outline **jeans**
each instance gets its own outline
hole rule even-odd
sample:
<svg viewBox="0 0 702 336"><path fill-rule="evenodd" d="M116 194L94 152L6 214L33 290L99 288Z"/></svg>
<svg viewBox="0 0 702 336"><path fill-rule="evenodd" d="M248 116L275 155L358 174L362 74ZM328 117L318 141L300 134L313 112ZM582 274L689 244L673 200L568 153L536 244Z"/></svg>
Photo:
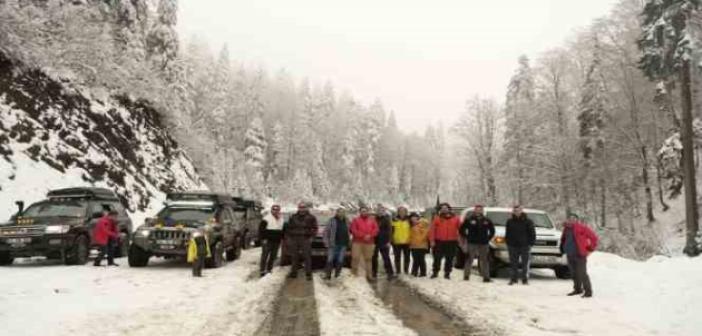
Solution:
<svg viewBox="0 0 702 336"><path fill-rule="evenodd" d="M511 280L516 281L519 277L525 282L528 278L530 259L530 246L525 246L517 247L509 246L508 249L509 256L511 268ZM518 273L518 269L521 269L521 274Z"/></svg>
<svg viewBox="0 0 702 336"><path fill-rule="evenodd" d="M438 274L441 268L441 262L445 257L444 269L444 273L447 277L451 273L453 266L453 260L457 252L458 246L458 241L436 241L433 250L433 255L434 259L433 264L433 274L436 275Z"/></svg>
<svg viewBox="0 0 702 336"><path fill-rule="evenodd" d="M388 276L393 276L394 273L392 263L390 257L390 248L388 244L383 246L376 246L372 259L372 271L373 277L377 277L378 269L378 255L382 256L385 271Z"/></svg>
<svg viewBox="0 0 702 336"><path fill-rule="evenodd" d="M583 292L583 288L586 294L592 294L592 288L589 276L587 273L587 258L576 255L568 255L568 266L569 266L574 284L574 291L579 292Z"/></svg>
<svg viewBox="0 0 702 336"><path fill-rule="evenodd" d="M291 258L292 263L291 274L296 275L298 270L300 267L300 257L302 256L305 268L305 273L311 277L312 272L311 257L311 239L306 237L291 237L286 239L287 251Z"/></svg>
<svg viewBox="0 0 702 336"><path fill-rule="evenodd" d="M467 249L466 258L464 268L464 276L467 280L470 276L472 265L475 258L479 258L479 263L480 273L483 279L490 279L489 262L489 244L475 244L467 243Z"/></svg>
<svg viewBox="0 0 702 336"><path fill-rule="evenodd" d="M412 259L412 265L411 274L414 276L426 276L427 268L425 257L427 253L427 249L411 249Z"/></svg>
<svg viewBox="0 0 702 336"><path fill-rule="evenodd" d="M401 274L403 270L405 274L409 273L410 259L410 250L408 244L398 244L400 245L393 244L393 249L395 268L397 274Z"/></svg>
<svg viewBox="0 0 702 336"><path fill-rule="evenodd" d="M262 273L271 271L273 267L275 261L277 257L281 242L280 239L268 239L263 242L262 251L260 263L260 272Z"/></svg>
<svg viewBox="0 0 702 336"><path fill-rule="evenodd" d="M329 278L331 275L332 269L334 269L337 276L339 275L343 266L345 257L346 249L347 251L347 246L343 245L338 245L331 248L328 248L326 269L326 273Z"/></svg>
<svg viewBox="0 0 702 336"><path fill-rule="evenodd" d="M100 265L103 258L107 256L108 265L114 265L114 250L116 243L115 239L109 238L106 245L100 246L99 253L94 261L94 265Z"/></svg>

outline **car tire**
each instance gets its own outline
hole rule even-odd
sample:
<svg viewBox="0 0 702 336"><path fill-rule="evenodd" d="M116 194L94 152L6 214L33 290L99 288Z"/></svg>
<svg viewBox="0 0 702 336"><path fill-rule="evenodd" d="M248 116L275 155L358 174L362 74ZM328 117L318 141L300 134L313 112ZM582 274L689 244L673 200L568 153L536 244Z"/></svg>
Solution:
<svg viewBox="0 0 702 336"><path fill-rule="evenodd" d="M240 257L241 253L241 245L238 243L230 249L226 251L226 260L228 261L232 261L236 260Z"/></svg>
<svg viewBox="0 0 702 336"><path fill-rule="evenodd" d="M217 241L214 246L210 248L212 256L206 259L206 268L218 268L224 265L225 259L224 252L224 247L221 241Z"/></svg>
<svg viewBox="0 0 702 336"><path fill-rule="evenodd" d="M490 251L488 258L489 260L489 269L490 277L493 278L497 278L499 274L500 266L500 265L497 260L498 259L494 257L494 251Z"/></svg>
<svg viewBox="0 0 702 336"><path fill-rule="evenodd" d="M129 235L123 232L120 235L120 243L119 247L115 250L115 258L121 258L127 256L128 256L130 243L129 242Z"/></svg>
<svg viewBox="0 0 702 336"><path fill-rule="evenodd" d="M3 266L10 265L13 263L14 259L10 254L9 252L0 252L0 265Z"/></svg>
<svg viewBox="0 0 702 336"><path fill-rule="evenodd" d="M84 265L87 263L90 251L89 240L85 235L80 235L74 240L74 245L68 252L68 254L65 260L65 265Z"/></svg>
<svg viewBox="0 0 702 336"><path fill-rule="evenodd" d="M571 277L570 269L566 266L558 266L554 268L554 270L555 274L558 279L570 279Z"/></svg>
<svg viewBox="0 0 702 336"><path fill-rule="evenodd" d="M147 266L150 256L150 254L141 248L136 245L131 245L129 249L128 256L128 263L130 267L143 267Z"/></svg>

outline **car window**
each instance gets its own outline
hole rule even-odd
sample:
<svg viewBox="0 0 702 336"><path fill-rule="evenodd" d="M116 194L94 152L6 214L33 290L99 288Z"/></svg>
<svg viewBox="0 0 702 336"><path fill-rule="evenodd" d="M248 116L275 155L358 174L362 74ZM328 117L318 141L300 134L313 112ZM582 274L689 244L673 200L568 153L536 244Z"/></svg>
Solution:
<svg viewBox="0 0 702 336"><path fill-rule="evenodd" d="M210 208L165 208L158 214L158 218L164 220L168 218L175 222L181 221L196 222L200 222L205 223L214 217L215 213L214 209Z"/></svg>
<svg viewBox="0 0 702 336"><path fill-rule="evenodd" d="M26 217L81 217L85 216L86 208L85 202L64 201L58 202L49 201L34 204L27 208L22 215Z"/></svg>
<svg viewBox="0 0 702 336"><path fill-rule="evenodd" d="M505 226L508 219L511 218L512 214L511 212L503 211L488 211L487 216L495 225L500 226ZM548 216L545 214L538 213L538 214L530 213L526 215L534 222L534 227L545 228L553 228L553 225ZM472 212L468 212L469 216Z"/></svg>
<svg viewBox="0 0 702 336"><path fill-rule="evenodd" d="M118 202L113 202L109 204L113 207L111 208L115 210L118 212L120 217L126 217L129 215L126 213L126 209L122 206L122 204Z"/></svg>

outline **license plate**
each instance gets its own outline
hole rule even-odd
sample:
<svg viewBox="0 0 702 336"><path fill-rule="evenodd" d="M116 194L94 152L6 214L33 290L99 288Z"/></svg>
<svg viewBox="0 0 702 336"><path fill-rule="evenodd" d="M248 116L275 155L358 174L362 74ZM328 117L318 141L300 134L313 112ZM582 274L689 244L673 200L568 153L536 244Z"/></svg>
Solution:
<svg viewBox="0 0 702 336"><path fill-rule="evenodd" d="M172 245L159 245L160 249L165 250L171 250L176 248L176 246Z"/></svg>
<svg viewBox="0 0 702 336"><path fill-rule="evenodd" d="M31 242L31 238L26 237L24 238L9 238L7 239L7 243L12 245L19 244L26 244Z"/></svg>
<svg viewBox="0 0 702 336"><path fill-rule="evenodd" d="M326 256L327 254L327 252L325 251L313 250L311 253L312 256Z"/></svg>
<svg viewBox="0 0 702 336"><path fill-rule="evenodd" d="M550 256L535 256L534 259L535 262L540 263L551 263L555 262L555 258Z"/></svg>

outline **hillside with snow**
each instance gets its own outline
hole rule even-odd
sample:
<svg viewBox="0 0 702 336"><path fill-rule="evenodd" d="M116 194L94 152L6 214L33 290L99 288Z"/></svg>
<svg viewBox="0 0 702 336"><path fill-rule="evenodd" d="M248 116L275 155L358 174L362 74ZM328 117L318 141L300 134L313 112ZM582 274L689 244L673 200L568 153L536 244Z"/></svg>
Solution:
<svg viewBox="0 0 702 336"><path fill-rule="evenodd" d="M115 190L122 200L137 217L160 205L166 191L205 188L190 160L165 128L159 115L149 102L118 95L96 94L65 79L53 77L40 70L28 68L0 52L0 220L5 220L15 211L14 200L32 202L41 199L49 189L73 186L102 186Z"/></svg>

